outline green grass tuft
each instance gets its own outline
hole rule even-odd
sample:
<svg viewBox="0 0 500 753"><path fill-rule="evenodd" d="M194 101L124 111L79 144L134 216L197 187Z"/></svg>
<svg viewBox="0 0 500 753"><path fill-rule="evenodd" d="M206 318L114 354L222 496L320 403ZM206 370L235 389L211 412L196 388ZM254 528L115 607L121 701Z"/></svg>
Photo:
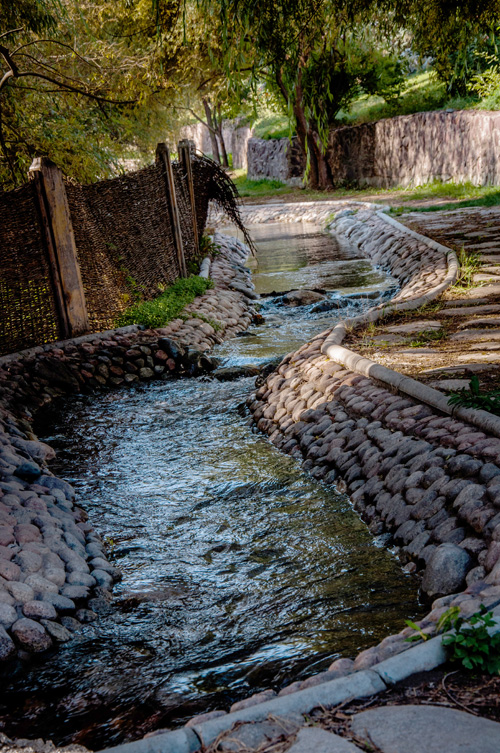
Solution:
<svg viewBox="0 0 500 753"><path fill-rule="evenodd" d="M118 327L134 324L142 325L148 328L163 327L180 314L185 306L189 304L198 296L203 294L208 289L213 287L213 282L209 279L202 278L198 276L192 276L188 278L179 279L154 300L137 303L122 313L117 322Z"/></svg>
<svg viewBox="0 0 500 753"><path fill-rule="evenodd" d="M238 170L233 173L232 179L236 186L241 197L257 197L271 195L276 195L283 193L290 192L290 187L284 183L275 179L262 178L255 180L247 179L246 171L242 170Z"/></svg>

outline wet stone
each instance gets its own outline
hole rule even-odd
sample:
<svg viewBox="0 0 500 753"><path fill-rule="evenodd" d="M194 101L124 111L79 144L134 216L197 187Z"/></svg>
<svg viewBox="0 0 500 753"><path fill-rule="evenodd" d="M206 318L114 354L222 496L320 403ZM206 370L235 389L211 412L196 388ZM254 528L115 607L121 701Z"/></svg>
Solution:
<svg viewBox="0 0 500 753"><path fill-rule="evenodd" d="M67 628L60 624L56 622L50 620L42 619L41 623L50 637L54 640L59 643L68 642L71 638L71 632Z"/></svg>
<svg viewBox="0 0 500 753"><path fill-rule="evenodd" d="M0 625L0 662L6 661L14 656L16 652L16 648L14 643L2 625Z"/></svg>
<svg viewBox="0 0 500 753"><path fill-rule="evenodd" d="M7 604L0 601L0 624L7 628L9 628L18 618L16 610L13 606Z"/></svg>
<svg viewBox="0 0 500 753"><path fill-rule="evenodd" d="M27 618L21 618L15 622L11 629L13 635L15 639L23 649L33 653L37 653L48 649L52 644L52 640L45 630L43 626L39 623Z"/></svg>

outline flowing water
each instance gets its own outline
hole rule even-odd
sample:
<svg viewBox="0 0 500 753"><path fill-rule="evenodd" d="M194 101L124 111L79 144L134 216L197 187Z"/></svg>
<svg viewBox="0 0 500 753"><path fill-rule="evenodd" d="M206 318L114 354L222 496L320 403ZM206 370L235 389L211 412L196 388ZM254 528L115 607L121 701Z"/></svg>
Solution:
<svg viewBox="0 0 500 753"><path fill-rule="evenodd" d="M73 483L97 530L108 540L113 561L123 570L123 581L115 587L116 609L86 627L68 645L3 679L0 694L0 721L9 735L50 738L59 743L80 742L94 749L136 738L157 727L179 725L195 712L228 706L234 700L267 687L279 687L325 669L338 655L350 656L402 627L404 618L419 614L416 582L402 572L395 557L370 535L351 508L348 497L302 473L299 463L276 450L264 437L252 431L242 406L254 383L248 378L225 384L202 378L154 383L126 391L71 399L43 420L43 438L59 450L55 470ZM259 251L253 282L262 294L303 286L324 289L343 306L337 312L313 313L310 306L286 310L272 297L265 298L261 310L267 320L248 334L221 345L215 352L227 365L262 361L290 351L344 315L368 305L366 295L384 295L395 283L315 228L303 225L251 227Z"/></svg>

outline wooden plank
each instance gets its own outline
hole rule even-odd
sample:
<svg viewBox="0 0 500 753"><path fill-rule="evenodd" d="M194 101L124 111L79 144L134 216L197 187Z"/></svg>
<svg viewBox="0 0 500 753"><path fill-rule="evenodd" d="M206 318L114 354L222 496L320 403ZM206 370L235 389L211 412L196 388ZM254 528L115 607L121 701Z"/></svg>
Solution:
<svg viewBox="0 0 500 753"><path fill-rule="evenodd" d="M66 310L63 290L61 284L56 254L54 246L54 241L46 202L42 176L39 171L29 172L29 177L35 188L38 206L40 222L50 274L52 290L58 322L58 339L66 339L71 336L71 332Z"/></svg>
<svg viewBox="0 0 500 753"><path fill-rule="evenodd" d="M179 142L178 147L178 152L179 158L182 164L187 177L191 209L195 247L195 251L197 252L199 248L199 243L196 210L194 188L191 159L191 142L187 139Z"/></svg>
<svg viewBox="0 0 500 753"><path fill-rule="evenodd" d="M62 318L65 323L65 337L72 337L88 333L90 329L76 246L69 208L61 170L49 158L43 157L34 159L29 171L29 177L35 180L49 253L54 274L54 288L60 291L58 304L63 311Z"/></svg>
<svg viewBox="0 0 500 753"><path fill-rule="evenodd" d="M164 174L167 203L168 204L175 248L181 277L187 276L179 213L174 178L169 149L166 143L158 143L156 150L156 163L162 166Z"/></svg>

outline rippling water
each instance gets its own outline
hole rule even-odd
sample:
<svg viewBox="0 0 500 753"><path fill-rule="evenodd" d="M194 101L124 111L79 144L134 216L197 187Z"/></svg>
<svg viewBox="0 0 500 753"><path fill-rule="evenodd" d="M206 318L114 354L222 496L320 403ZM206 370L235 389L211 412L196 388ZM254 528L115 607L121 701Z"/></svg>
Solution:
<svg viewBox="0 0 500 753"><path fill-rule="evenodd" d="M402 572L396 560L370 534L352 510L347 497L303 474L297 461L279 453L265 438L251 431L242 406L254 383L249 378L229 383L200 379L168 381L92 397L76 397L44 420L44 438L58 450L56 470L73 483L97 530L108 540L112 558L123 571L123 581L114 589L118 605L113 613L88 626L70 643L6 680L0 693L0 718L9 734L50 737L59 743L79 741L94 749L138 737L159 726L177 726L194 713L227 705L257 690L281 685L325 669L335 657L352 655L401 627L405 617L419 613L416 583ZM253 230L259 247L259 271L254 278L258 289L280 291L305 284L341 293L387 289L392 282L314 229L308 240L303 226ZM217 349L227 363L255 362L284 353L333 323L333 314L315 314L304 308L285 311L271 299L262 308L268 319L248 337L239 337ZM337 278L356 280L353 285L327 285L334 264ZM349 309L332 312L337 319ZM324 261L334 253L340 261Z"/></svg>

